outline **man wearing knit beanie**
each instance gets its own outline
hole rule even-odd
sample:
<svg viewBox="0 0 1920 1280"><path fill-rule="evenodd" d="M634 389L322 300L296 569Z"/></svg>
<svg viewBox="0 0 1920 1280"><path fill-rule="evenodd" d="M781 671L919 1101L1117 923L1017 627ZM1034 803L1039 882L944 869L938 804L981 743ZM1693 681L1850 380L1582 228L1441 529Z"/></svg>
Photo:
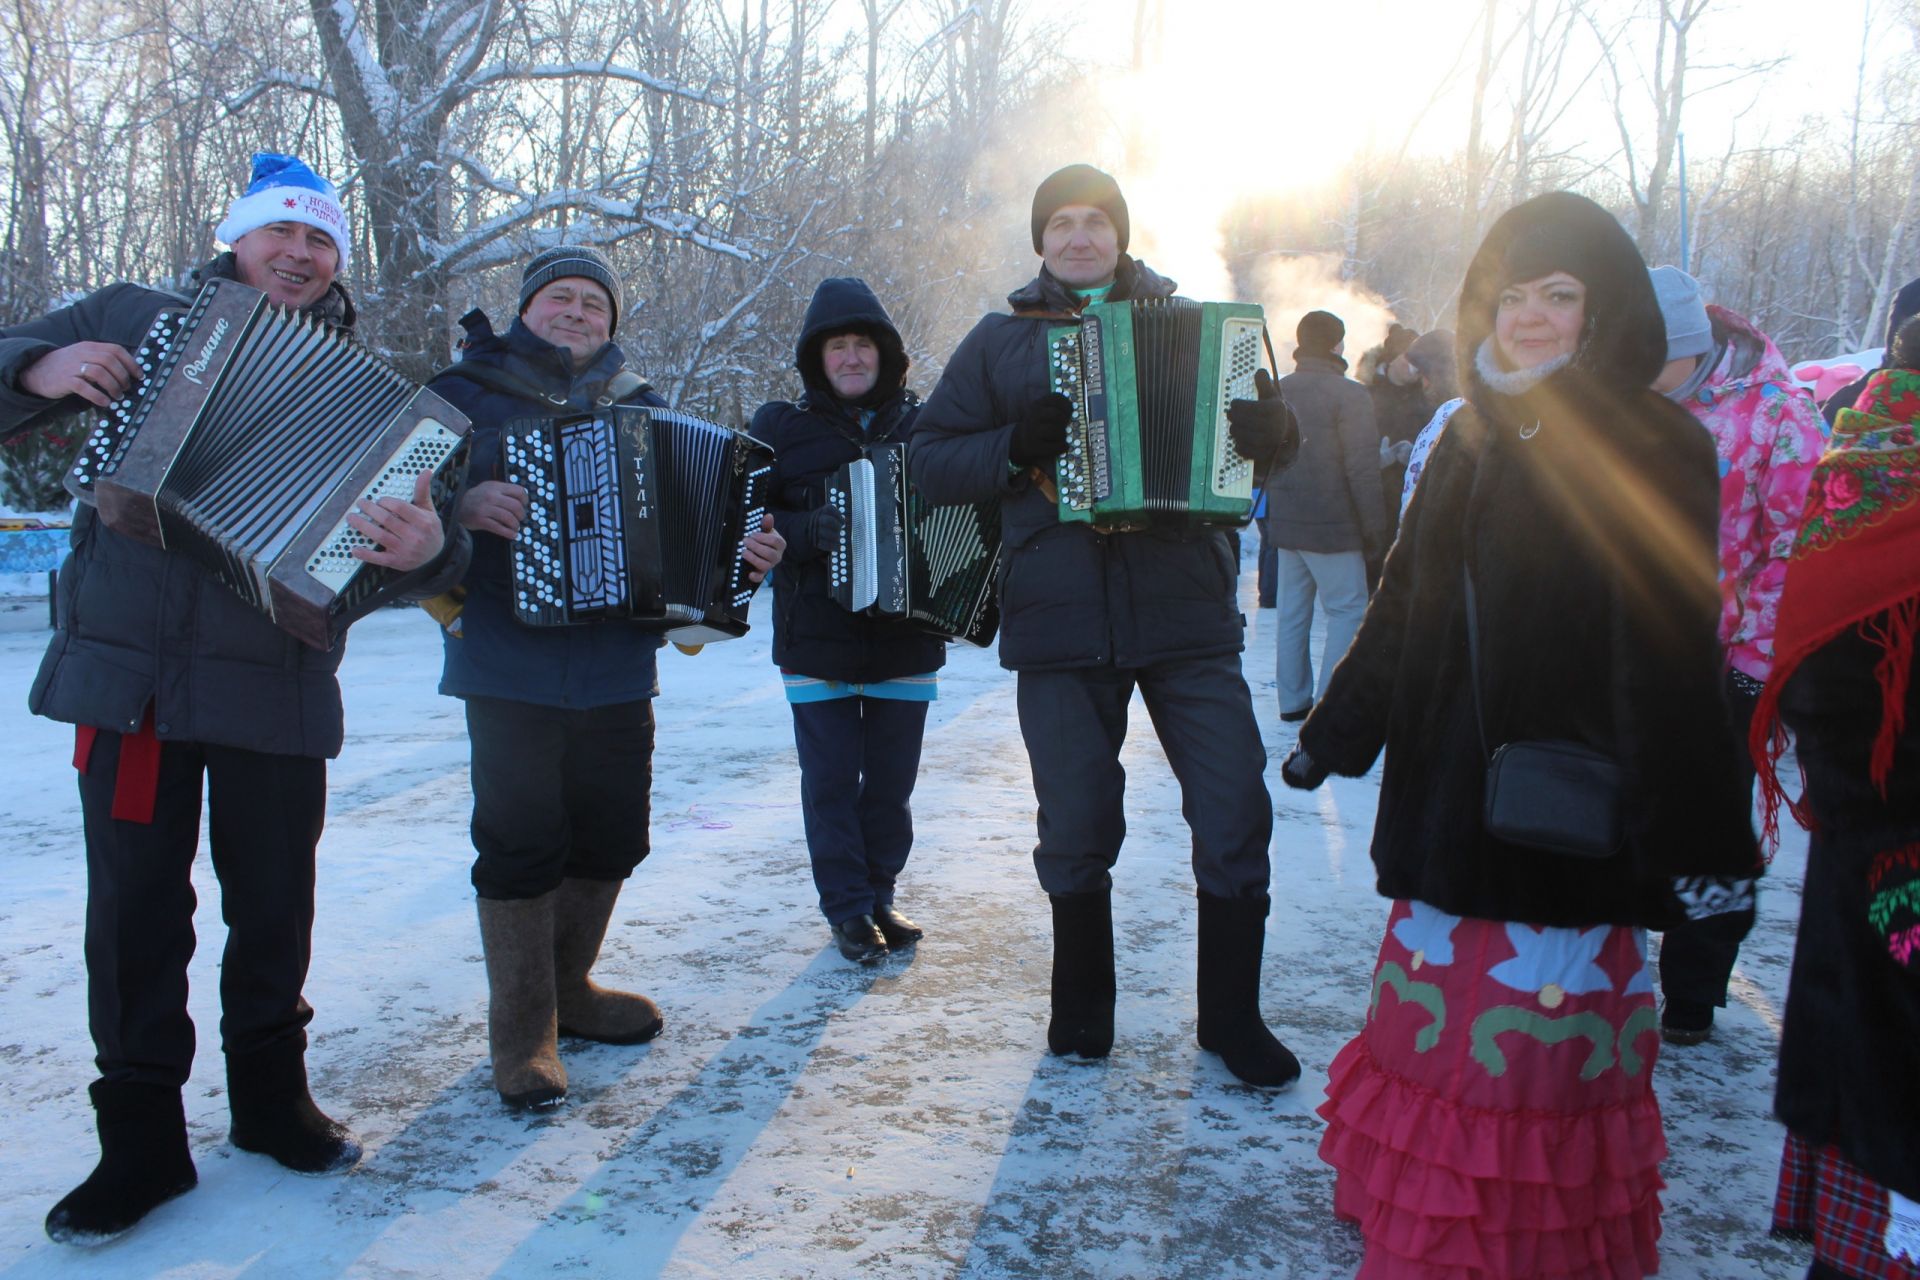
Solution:
<svg viewBox="0 0 1920 1280"><path fill-rule="evenodd" d="M1302 316L1296 327L1296 356L1305 355L1325 358L1340 354L1346 332L1344 323L1338 316L1323 310L1312 310Z"/></svg>
<svg viewBox="0 0 1920 1280"><path fill-rule="evenodd" d="M559 1036L630 1046L653 1039L666 1025L662 1010L645 994L602 986L590 977L625 882L647 855L659 630L621 616L566 626L527 626L516 614L510 549L528 513L528 491L505 478L506 426L520 420L602 414L616 404L666 409L666 401L626 366L626 354L610 338L621 314L622 283L607 258L591 246L558 245L535 255L523 269L516 319L501 333L478 308L460 319L466 333L461 359L435 377L430 387L470 418L468 481L456 514L475 542L461 604L446 613L440 693L463 699L471 756L473 887L488 988L488 1043L495 1090L505 1105L516 1110L553 1108L566 1098L568 1082ZM768 524L746 536L746 558L762 575L780 559L785 540Z"/></svg>
<svg viewBox="0 0 1920 1280"><path fill-rule="evenodd" d="M1070 322L1089 305L1169 298L1177 286L1128 255L1130 211L1113 177L1077 163L1046 176L1033 195L1030 226L1040 271L1008 298L1012 312L981 318L954 354L917 420L908 466L923 497L936 504L1000 501L1004 541L999 651L1002 665L1018 673L1018 709L1038 806L1035 869L1052 905L1051 1053L1100 1058L1113 1051L1116 984L1111 875L1126 831L1124 768L1119 764L1129 703L1138 689L1183 791L1197 894L1198 1043L1243 1082L1281 1088L1297 1080L1301 1067L1262 1018L1258 998L1270 875L1271 802L1262 777L1265 755L1240 662L1245 626L1235 599L1234 556L1225 533L1213 528L1107 530L1060 519L1050 477L1066 446L1074 406L1052 388L1046 350L1049 327ZM1233 400L1228 415L1234 448L1261 472L1284 461L1297 438L1291 414L1261 370L1254 399Z"/></svg>
<svg viewBox="0 0 1920 1280"><path fill-rule="evenodd" d="M1044 254L1043 233L1054 215L1067 206L1084 206L1101 211L1114 231L1117 253L1125 253L1130 240L1130 224L1127 203L1114 178L1090 165L1072 164L1057 170L1042 182L1035 192L1032 205L1031 228L1035 252Z"/></svg>
<svg viewBox="0 0 1920 1280"><path fill-rule="evenodd" d="M194 865L205 813L227 931L219 989L230 1142L302 1174L340 1173L361 1158L359 1142L313 1102L304 1063L313 1008L302 998L313 938L316 847L325 819L326 763L343 745L339 645L323 652L292 639L189 556L114 532L85 503L76 510L71 554L59 573L58 625L29 700L34 713L74 725L88 885L85 932L89 1017L99 1077L88 1086L102 1155L97 1167L47 1214L46 1232L62 1244L95 1245L128 1231L159 1204L197 1185L182 1089L195 1065L195 1033L188 1006L188 960L194 951ZM133 356L158 315L188 306L183 296L119 282L39 319L0 329L0 439L124 397L143 375ZM354 308L337 279L352 241L334 189L292 156L264 152L254 158L252 181L218 228L232 248L199 268L197 278L239 281L319 324L350 330ZM365 517L382 531L366 558L400 573L383 588L401 599L432 595L457 580L466 565L467 535L443 527L420 476L412 503L382 498ZM316 437L331 427L324 402L311 415ZM198 1127L210 1120L204 1100L194 1102Z"/></svg>
<svg viewBox="0 0 1920 1280"><path fill-rule="evenodd" d="M617 327L622 304L622 284L608 259L598 250L590 246L560 245L543 251L528 262L523 270L519 299L519 314L524 317L530 305L543 288L557 280L577 279L595 282L606 294L610 310L607 327L610 335Z"/></svg>

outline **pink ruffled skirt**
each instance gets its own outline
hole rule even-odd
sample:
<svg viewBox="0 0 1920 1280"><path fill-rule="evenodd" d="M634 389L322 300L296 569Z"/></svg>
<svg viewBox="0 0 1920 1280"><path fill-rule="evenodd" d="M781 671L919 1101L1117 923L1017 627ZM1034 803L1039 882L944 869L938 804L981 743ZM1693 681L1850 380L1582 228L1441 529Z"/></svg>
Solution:
<svg viewBox="0 0 1920 1280"><path fill-rule="evenodd" d="M1337 1169L1335 1212L1359 1225L1367 1245L1359 1277L1465 1280L1486 1277L1638 1279L1657 1270L1664 1135L1650 1076L1660 1041L1644 931L1625 927L1553 928L1456 917L1419 902L1394 902L1375 973L1366 1026L1331 1065L1321 1157Z"/></svg>

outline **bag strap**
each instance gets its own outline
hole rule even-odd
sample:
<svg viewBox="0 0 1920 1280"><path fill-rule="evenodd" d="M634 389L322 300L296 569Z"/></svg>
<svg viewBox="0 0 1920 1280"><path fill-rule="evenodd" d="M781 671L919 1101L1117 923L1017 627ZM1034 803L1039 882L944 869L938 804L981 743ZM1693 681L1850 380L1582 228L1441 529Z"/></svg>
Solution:
<svg viewBox="0 0 1920 1280"><path fill-rule="evenodd" d="M434 374L434 378L455 377L476 383L487 389L540 403L566 409L567 403L564 397L557 399L531 381L506 370L461 360Z"/></svg>
<svg viewBox="0 0 1920 1280"><path fill-rule="evenodd" d="M1470 668L1470 686L1478 735L1484 756L1491 758L1491 754L1488 750L1481 702L1477 608L1473 583L1469 566L1463 562L1462 569L1467 617L1467 632Z"/></svg>

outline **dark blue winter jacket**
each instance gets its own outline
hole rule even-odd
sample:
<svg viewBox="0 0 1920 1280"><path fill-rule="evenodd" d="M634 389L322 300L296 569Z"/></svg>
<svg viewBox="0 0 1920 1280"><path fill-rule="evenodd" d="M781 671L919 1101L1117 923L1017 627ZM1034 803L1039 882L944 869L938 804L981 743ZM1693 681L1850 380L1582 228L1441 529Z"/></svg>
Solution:
<svg viewBox="0 0 1920 1280"><path fill-rule="evenodd" d="M1001 591L1000 661L1009 670L1040 670L1102 666L1139 667L1167 660L1239 652L1245 629L1234 595L1236 568L1225 532L1207 529L1098 533L1087 524L1059 522L1056 503L1008 465L1013 426L1050 386L1045 340L1049 327L1070 322L1080 306L1072 293L1044 268L1035 280L1008 297L1014 314L991 314L980 320L955 352L916 422L910 466L914 482L935 503L973 502L1002 494L1004 552ZM1176 284L1123 255L1109 301L1172 295Z"/></svg>
<svg viewBox="0 0 1920 1280"><path fill-rule="evenodd" d="M785 556L773 574L775 610L774 663L784 670L824 679L868 683L937 670L945 661L945 644L897 620L850 612L832 599L826 559L814 549L810 532L811 515L825 502L825 482L841 467L861 457L864 444L906 441L917 411L918 399L904 386L908 364L901 338L876 295L861 279L835 278L821 282L806 313L794 357L805 390L798 401L770 401L757 411L750 432L775 450L774 508L776 526L789 538ZM881 368L874 389L856 405L839 400L827 382L819 353L826 337L857 329L868 334L881 350ZM861 410L874 415L863 429Z"/></svg>
<svg viewBox="0 0 1920 1280"><path fill-rule="evenodd" d="M662 643L660 634L623 621L536 628L517 621L510 600L509 543L496 535L474 531L472 564L463 582L467 592L458 633L446 635L441 693L458 697L480 696L550 706L583 709L649 698L657 695L656 652ZM570 352L538 338L517 318L504 336L495 333L487 317L476 309L461 320L468 336L461 362L438 374L430 386L473 420L468 482L502 479L502 425L517 419L558 416L595 409L625 360L619 347L609 342L576 374ZM542 391L547 399L496 389L462 375L462 365L483 365L500 370ZM664 407L666 403L643 384L623 401Z"/></svg>
<svg viewBox="0 0 1920 1280"><path fill-rule="evenodd" d="M338 755L345 735L338 672L345 639L324 652L293 639L189 557L113 532L84 504L75 512L70 551L58 575L57 626L28 697L31 711L57 721L128 733L138 730L147 707L153 707L156 734L163 740L215 744L274 754L327 758ZM32 396L19 386L20 371L50 351L81 341L112 342L134 351L159 313L187 307L187 298L123 282L110 286L40 319L0 330L0 440L87 408L76 396L55 403ZM426 567L395 578L387 590L396 598L416 598L446 589L466 567L466 531L449 527L445 552ZM350 328L354 310L337 284L307 311L338 328ZM199 277L236 278L230 253L202 268Z"/></svg>

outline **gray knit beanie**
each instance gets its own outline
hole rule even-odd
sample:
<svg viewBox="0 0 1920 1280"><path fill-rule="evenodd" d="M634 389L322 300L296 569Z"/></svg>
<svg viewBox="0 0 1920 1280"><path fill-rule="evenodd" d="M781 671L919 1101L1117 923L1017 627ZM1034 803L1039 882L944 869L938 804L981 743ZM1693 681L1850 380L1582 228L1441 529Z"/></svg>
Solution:
<svg viewBox="0 0 1920 1280"><path fill-rule="evenodd" d="M597 283L607 291L613 308L608 332L616 331L623 302L620 281L608 259L594 247L576 245L560 245L543 251L528 262L524 268L519 300L519 313L523 314L536 293L550 282L567 277L580 277Z"/></svg>
<svg viewBox="0 0 1920 1280"><path fill-rule="evenodd" d="M1677 267L1664 265L1650 270L1650 277L1667 332L1667 361L1708 355L1714 348L1711 324L1699 284L1693 277Z"/></svg>

